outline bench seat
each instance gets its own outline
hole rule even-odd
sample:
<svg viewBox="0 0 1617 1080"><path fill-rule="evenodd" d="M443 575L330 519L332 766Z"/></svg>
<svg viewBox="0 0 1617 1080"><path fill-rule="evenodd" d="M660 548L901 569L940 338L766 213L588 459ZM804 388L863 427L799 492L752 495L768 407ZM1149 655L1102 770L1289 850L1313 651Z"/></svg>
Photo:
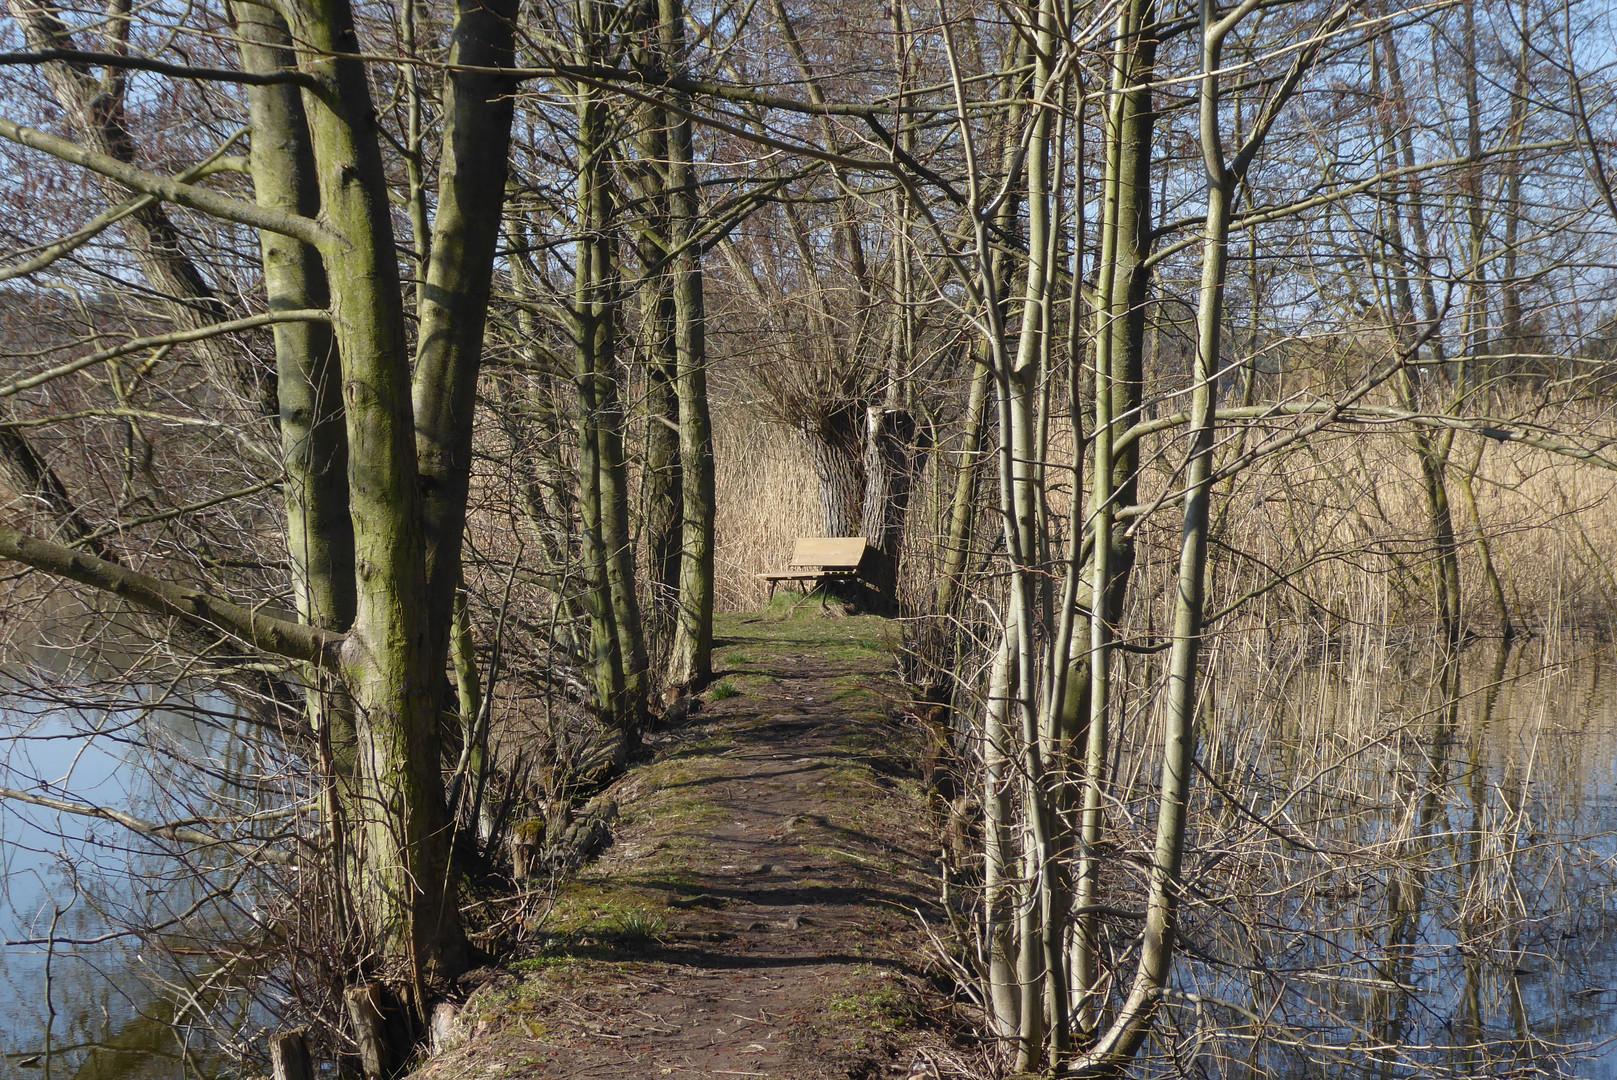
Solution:
<svg viewBox="0 0 1617 1080"><path fill-rule="evenodd" d="M812 582L813 586L804 589L806 593L826 579L846 579L859 577L868 551L868 544L864 537L802 537L795 541L792 555L785 569L756 575L762 579L770 581L770 599L780 582Z"/></svg>

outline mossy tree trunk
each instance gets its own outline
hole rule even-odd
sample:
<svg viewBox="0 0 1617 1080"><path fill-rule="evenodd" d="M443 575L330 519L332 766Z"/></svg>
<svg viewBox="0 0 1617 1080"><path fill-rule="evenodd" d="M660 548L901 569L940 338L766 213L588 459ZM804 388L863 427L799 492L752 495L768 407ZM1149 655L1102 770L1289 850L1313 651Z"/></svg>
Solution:
<svg viewBox="0 0 1617 1080"><path fill-rule="evenodd" d="M300 51L301 69L315 78L320 89L304 94L320 186L322 217L335 235L321 247L332 298L333 325L342 362L344 412L349 450L348 486L355 547L356 611L353 628L340 651L340 671L355 703L357 734L355 790L358 899L367 931L390 980L409 986L430 975L455 973L466 965L466 954L449 862L449 825L443 799L438 728L443 699L445 653L435 649L427 595L427 563L401 286L378 130L357 34L346 0L289 0L283 13Z"/></svg>
<svg viewBox="0 0 1617 1080"><path fill-rule="evenodd" d="M593 86L581 82L574 87L577 161L574 321L576 375L580 405L580 506L587 605L591 614L597 708L604 724L616 735L615 764L621 764L638 736L646 714L648 665L635 586L634 547L628 524L628 484L624 450L624 417L617 377L618 320L622 286L617 270L612 165L613 141L605 96ZM606 35L603 5L597 0L577 0L578 62L602 62Z"/></svg>
<svg viewBox="0 0 1617 1080"><path fill-rule="evenodd" d="M439 731L470 441L469 405L481 352L481 326L503 198L502 175L490 168L504 160L511 113L497 77L456 74L446 94L446 143L438 202L440 217L418 385L422 432L412 394L403 297L377 118L348 0L287 0L271 9L243 5L234 10L245 69L262 75L296 65L301 94L263 78L250 91L256 204L161 179L104 153L91 132L89 152L40 137L41 147L155 197L167 198L261 231L272 311L330 307L330 331L317 322L285 323L276 337L291 553L300 619L294 623L131 571L116 562L6 530L0 541L5 556L118 595L157 612L235 635L260 648L314 666L313 682L338 681L326 699L352 708L352 748L334 748L330 768L346 774L342 862L353 868L356 911L370 954L355 977L381 976L407 995L464 968L467 958L458 912L442 786ZM510 63L514 8L468 1L458 11L452 57L481 72ZM319 723L337 737L337 715Z"/></svg>
<svg viewBox="0 0 1617 1080"><path fill-rule="evenodd" d="M347 487L348 450L343 410L341 365L331 327L323 322L277 325L274 336L285 482L286 543L297 615L304 623L344 634L351 628L357 611L354 534ZM249 87L246 93L254 132L249 161L258 204L311 218L318 217L320 201L313 147L300 91L291 85ZM357 755L356 719L352 695L335 672L303 664L305 714L316 739L324 775L321 793L326 842L331 846L328 870L338 882L347 882L354 867L348 833ZM330 305L330 293L320 252L312 245L268 231L259 234L269 310L319 309ZM270 9L250 3L232 2L231 11L244 71L266 73L296 65L285 21ZM350 921L349 888L334 889L339 920Z"/></svg>

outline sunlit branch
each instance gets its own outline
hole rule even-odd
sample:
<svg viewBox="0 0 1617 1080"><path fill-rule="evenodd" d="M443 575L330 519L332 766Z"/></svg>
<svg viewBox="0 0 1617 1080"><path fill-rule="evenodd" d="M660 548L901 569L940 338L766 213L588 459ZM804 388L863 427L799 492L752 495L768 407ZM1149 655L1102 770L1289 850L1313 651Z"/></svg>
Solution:
<svg viewBox="0 0 1617 1080"><path fill-rule="evenodd" d="M225 631L264 651L324 666L334 666L346 636L277 617L217 598L199 589L167 582L66 546L47 541L8 527L0 527L0 556L115 595L155 613L181 618L195 624Z"/></svg>
<svg viewBox="0 0 1617 1080"><path fill-rule="evenodd" d="M288 236L316 246L332 242L336 238L327 227L316 221L293 214L284 213L153 173L104 154L88 150L68 140L25 126L5 117L0 117L0 137L79 166L108 178L128 189L232 222Z"/></svg>
<svg viewBox="0 0 1617 1080"><path fill-rule="evenodd" d="M259 327L288 322L330 322L330 313L324 310L310 309L279 312L268 312L233 321L143 338L133 339L122 344L54 367L0 386L0 398L5 398L54 380L120 357L149 349L204 340Z"/></svg>
<svg viewBox="0 0 1617 1080"><path fill-rule="evenodd" d="M291 854L263 843L256 844L230 840L197 830L178 823L151 823L114 809L65 800L0 786L0 799L7 799L79 816L114 823L140 835L198 845L207 848L224 848L246 858L284 865L295 865L295 859Z"/></svg>

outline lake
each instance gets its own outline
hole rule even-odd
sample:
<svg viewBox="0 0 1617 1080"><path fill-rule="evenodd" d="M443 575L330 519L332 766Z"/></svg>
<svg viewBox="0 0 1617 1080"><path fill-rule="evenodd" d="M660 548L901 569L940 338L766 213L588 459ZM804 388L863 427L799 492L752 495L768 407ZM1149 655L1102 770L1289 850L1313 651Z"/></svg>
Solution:
<svg viewBox="0 0 1617 1080"><path fill-rule="evenodd" d="M1265 656L1233 652L1218 659L1201 751L1203 816L1191 870L1196 892L1186 922L1188 953L1178 972L1179 1024L1196 1032L1176 1053L1209 1074L1295 1076L1524 1075L1542 1070L1596 1078L1617 1078L1617 828L1617 686L1610 645L1536 638L1511 649L1477 642L1448 670L1434 660L1436 650L1391 649L1370 636Z"/></svg>
<svg viewBox="0 0 1617 1080"><path fill-rule="evenodd" d="M11 799L0 801L0 942L0 1077L34 1080L138 1080L215 1074L228 1053L259 1036L257 1019L220 963L220 954L254 929L256 875L236 854L139 836L118 824ZM33 795L102 807L158 823L263 810L274 801L281 756L224 694L190 691L182 679L167 683L102 684L77 655L39 651L28 669L14 667L5 682L0 727L5 739L0 784Z"/></svg>
<svg viewBox="0 0 1617 1080"><path fill-rule="evenodd" d="M1617 1080L1617 855L1617 669L1611 644L1535 638L1506 651L1481 641L1446 670L1429 647L1391 646L1368 635L1263 649L1215 645L1201 745L1190 899L1173 1000L1144 1072L1232 1077L1518 1076L1542 1071ZM213 1075L228 1055L258 1048L276 1002L246 1008L218 971L219 950L255 925L254 880L227 852L196 857L186 846L135 838L119 826L9 801L0 806L0 939L0 1077L99 1080ZM295 766L221 694L184 694L184 682L99 685L87 672L55 664L12 683L4 705L4 786L111 807L154 822L268 807L295 788ZM1118 759L1136 794L1118 804L1119 822L1150 829L1151 754ZM199 988L205 1000L178 1036L164 1022ZM143 935L107 937L130 925Z"/></svg>

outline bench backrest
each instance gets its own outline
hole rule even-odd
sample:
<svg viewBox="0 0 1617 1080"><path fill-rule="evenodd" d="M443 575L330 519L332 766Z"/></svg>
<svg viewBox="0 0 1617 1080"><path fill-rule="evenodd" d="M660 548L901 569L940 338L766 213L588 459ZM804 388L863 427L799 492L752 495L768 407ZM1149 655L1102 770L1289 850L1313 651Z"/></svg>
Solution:
<svg viewBox="0 0 1617 1080"><path fill-rule="evenodd" d="M795 541L789 567L794 568L823 568L827 570L857 571L863 561L867 547L867 540L862 537L829 538L825 537L802 537Z"/></svg>

